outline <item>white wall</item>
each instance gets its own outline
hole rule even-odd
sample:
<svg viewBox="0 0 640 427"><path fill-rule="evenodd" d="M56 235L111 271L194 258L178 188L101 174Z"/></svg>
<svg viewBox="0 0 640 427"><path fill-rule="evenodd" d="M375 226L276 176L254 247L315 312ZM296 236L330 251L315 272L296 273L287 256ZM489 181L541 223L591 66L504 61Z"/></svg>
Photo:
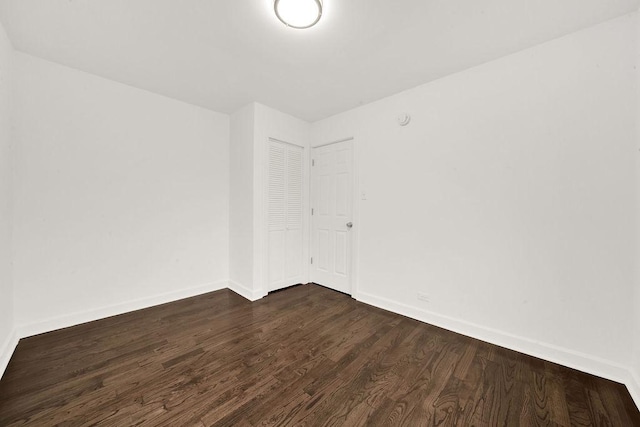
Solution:
<svg viewBox="0 0 640 427"><path fill-rule="evenodd" d="M0 24L0 377L2 375L16 344L16 340L13 333L13 312L14 312L11 256L12 224L10 203L11 199L11 118L10 106L11 102L11 89L13 49L5 33L4 29Z"/></svg>
<svg viewBox="0 0 640 427"><path fill-rule="evenodd" d="M16 143L14 184L16 321L25 335L224 287L228 278L229 120L226 116L25 55L16 54L15 106Z"/></svg>
<svg viewBox="0 0 640 427"><path fill-rule="evenodd" d="M629 387L639 407L640 405L640 20L639 18L636 27L636 53L635 57L636 81L635 89L636 99L636 149L635 153L636 165L636 209L635 213L636 219L636 250L635 255L636 271L635 292L634 315L633 341L634 347L633 360L631 368L633 385Z"/></svg>
<svg viewBox="0 0 640 427"><path fill-rule="evenodd" d="M310 123L258 103L251 103L231 116L231 147L230 152L231 178L230 227L230 288L250 300L255 300L267 295L265 276L267 255L266 234L264 229L265 213L265 189L266 171L264 165L268 138L272 138L309 148L310 136ZM308 258L308 244L304 244L303 260ZM308 193L304 200L304 208L308 210ZM308 226L305 225L305 243L308 239ZM304 156L308 164L308 148Z"/></svg>
<svg viewBox="0 0 640 427"><path fill-rule="evenodd" d="M254 143L254 104L249 104L231 116L230 121L230 194L229 232L230 238L230 265L229 269L230 287L247 298L251 298L253 291L253 270L254 266L253 257L253 195L254 161L253 157Z"/></svg>
<svg viewBox="0 0 640 427"><path fill-rule="evenodd" d="M634 251L634 163L634 92L634 42L637 19L635 13L318 122L313 127L315 144L354 135L360 150L361 186L368 198L360 203L360 278L356 295L359 299L514 348L614 378L624 379L630 362ZM397 126L396 116L405 110L414 118L408 127ZM430 304L416 299L418 290L429 294Z"/></svg>

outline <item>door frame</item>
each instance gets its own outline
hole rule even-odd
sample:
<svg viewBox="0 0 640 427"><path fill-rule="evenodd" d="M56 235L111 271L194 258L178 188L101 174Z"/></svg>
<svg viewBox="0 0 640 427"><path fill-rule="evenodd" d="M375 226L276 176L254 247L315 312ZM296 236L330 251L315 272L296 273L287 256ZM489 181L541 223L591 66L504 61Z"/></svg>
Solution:
<svg viewBox="0 0 640 427"><path fill-rule="evenodd" d="M313 200L312 181L313 170L312 169L313 153L315 149L330 145L351 141L353 145L352 156L352 222L355 224L351 230L351 246L350 275L350 296L355 299L358 299L359 278L359 264L360 232L361 224L360 219L361 185L359 160L360 156L360 145L355 137L351 136L329 142L313 144L309 147L308 171L308 198L309 204L308 215L307 250L309 262L308 269L308 280L311 281L310 259L312 252L312 234L311 201Z"/></svg>

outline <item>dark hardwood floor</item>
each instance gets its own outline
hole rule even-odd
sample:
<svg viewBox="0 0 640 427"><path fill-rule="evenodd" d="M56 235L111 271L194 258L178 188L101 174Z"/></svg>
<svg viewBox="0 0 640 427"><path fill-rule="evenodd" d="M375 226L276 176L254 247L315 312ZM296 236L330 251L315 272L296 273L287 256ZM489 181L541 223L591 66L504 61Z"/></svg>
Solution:
<svg viewBox="0 0 640 427"><path fill-rule="evenodd" d="M277 292L253 304L225 290L21 340L6 373L0 383L0 425L71 426L265 426L269 425L312 426L336 425L471 426L640 426L640 414L623 385L530 357L359 303L344 295L315 285L304 285Z"/></svg>

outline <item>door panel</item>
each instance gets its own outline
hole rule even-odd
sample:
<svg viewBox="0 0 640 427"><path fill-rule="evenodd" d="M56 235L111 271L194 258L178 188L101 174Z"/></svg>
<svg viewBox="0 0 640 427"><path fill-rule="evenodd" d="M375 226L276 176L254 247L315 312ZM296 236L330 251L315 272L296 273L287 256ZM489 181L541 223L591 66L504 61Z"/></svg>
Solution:
<svg viewBox="0 0 640 427"><path fill-rule="evenodd" d="M348 272L347 268L348 264L347 258L348 244L348 236L346 232L338 231L336 233L336 242L335 249L336 247L335 264L335 274L342 276L347 276Z"/></svg>
<svg viewBox="0 0 640 427"><path fill-rule="evenodd" d="M353 141L347 141L313 149L314 166L312 166L311 191L313 213L312 217L311 238L311 250L313 261L310 272L312 281L345 293L351 293L351 256L352 234L347 224L352 222L353 200Z"/></svg>
<svg viewBox="0 0 640 427"><path fill-rule="evenodd" d="M301 283L299 279L302 275L302 254L303 240L302 229L296 230L287 230L286 235L286 255L285 272L288 285L299 283ZM290 282L295 281L295 283Z"/></svg>
<svg viewBox="0 0 640 427"><path fill-rule="evenodd" d="M267 195L268 236L267 249L267 275L268 283L266 288L270 291L301 283L303 279L303 207L304 155L302 147L270 140L268 144Z"/></svg>
<svg viewBox="0 0 640 427"><path fill-rule="evenodd" d="M278 230L274 231L270 231L268 239L269 239L268 253L269 261L269 283L277 283L283 281L285 277L284 272L284 266L281 262L285 255L285 232L282 230Z"/></svg>
<svg viewBox="0 0 640 427"><path fill-rule="evenodd" d="M317 257L317 268L324 272L329 272L329 261L330 257L329 252L329 238L330 232L326 229L318 229L317 232L318 249L316 259Z"/></svg>

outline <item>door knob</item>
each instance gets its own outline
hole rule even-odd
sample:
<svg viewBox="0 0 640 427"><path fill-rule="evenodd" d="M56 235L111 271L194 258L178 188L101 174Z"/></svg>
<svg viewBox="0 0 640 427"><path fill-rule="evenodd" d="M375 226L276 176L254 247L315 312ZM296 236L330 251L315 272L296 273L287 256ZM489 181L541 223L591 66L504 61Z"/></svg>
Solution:
<svg viewBox="0 0 640 427"><path fill-rule="evenodd" d="M352 222L348 222L346 225L349 229L353 227L353 223Z"/></svg>

